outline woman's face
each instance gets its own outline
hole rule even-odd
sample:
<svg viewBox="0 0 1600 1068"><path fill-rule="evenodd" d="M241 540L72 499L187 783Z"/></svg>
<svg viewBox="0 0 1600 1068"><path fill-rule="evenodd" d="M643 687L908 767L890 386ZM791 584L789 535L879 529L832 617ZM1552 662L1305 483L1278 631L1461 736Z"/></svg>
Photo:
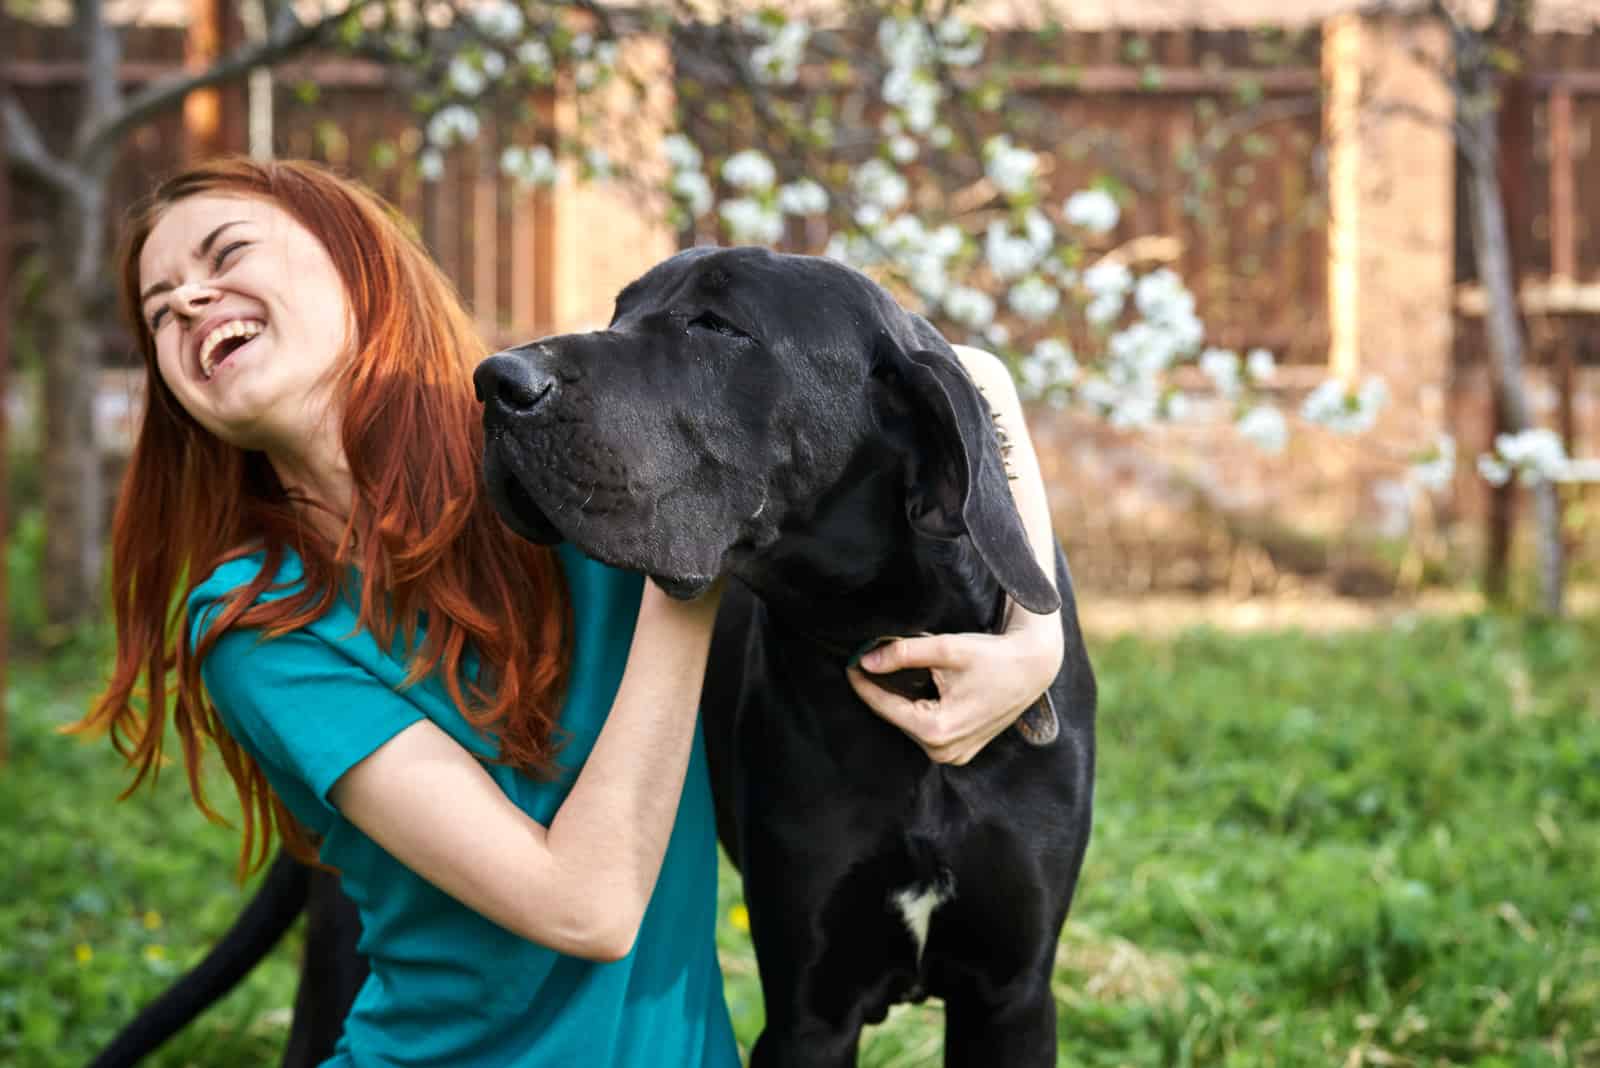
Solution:
<svg viewBox="0 0 1600 1068"><path fill-rule="evenodd" d="M236 447L274 452L300 452L334 428L327 418L333 368L350 350L356 332L344 284L323 245L288 213L269 201L247 196L203 193L176 202L160 216L142 248L138 266L142 316L154 339L160 375L184 408L205 428Z"/></svg>

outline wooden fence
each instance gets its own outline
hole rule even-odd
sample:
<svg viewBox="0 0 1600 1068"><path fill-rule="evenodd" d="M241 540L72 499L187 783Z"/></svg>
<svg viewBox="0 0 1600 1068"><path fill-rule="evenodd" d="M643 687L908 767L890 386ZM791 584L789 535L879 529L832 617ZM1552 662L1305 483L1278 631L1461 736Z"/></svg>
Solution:
<svg viewBox="0 0 1600 1068"><path fill-rule="evenodd" d="M1512 247L1522 294L1531 364L1559 367L1565 358L1579 365L1600 366L1600 143L1600 34L1548 34L1532 39L1530 50L1531 127L1526 134L1529 144L1516 164L1505 168ZM1458 166L1456 243L1457 317L1455 356L1459 367L1481 364L1487 355L1482 316L1483 300L1474 259L1464 169ZM1507 142L1505 151L1516 152L1516 146Z"/></svg>

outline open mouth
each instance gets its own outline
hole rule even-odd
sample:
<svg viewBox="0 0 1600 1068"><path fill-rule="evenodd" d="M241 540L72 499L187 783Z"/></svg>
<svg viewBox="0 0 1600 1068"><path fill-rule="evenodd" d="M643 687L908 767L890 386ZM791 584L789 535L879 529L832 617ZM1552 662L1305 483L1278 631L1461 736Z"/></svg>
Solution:
<svg viewBox="0 0 1600 1068"><path fill-rule="evenodd" d="M204 339L199 351L200 370L205 379L210 380L222 364L262 333L266 325L258 320L237 320L219 326Z"/></svg>

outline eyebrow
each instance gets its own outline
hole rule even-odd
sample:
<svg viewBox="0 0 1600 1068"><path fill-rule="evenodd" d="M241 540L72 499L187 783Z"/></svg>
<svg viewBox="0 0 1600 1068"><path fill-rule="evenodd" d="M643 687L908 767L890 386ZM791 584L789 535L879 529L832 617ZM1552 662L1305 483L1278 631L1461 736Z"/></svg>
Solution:
<svg viewBox="0 0 1600 1068"><path fill-rule="evenodd" d="M202 241L193 254L194 259L203 259L221 234L231 227L242 224L248 220L233 220L221 224L210 232ZM164 281L153 284L144 291L140 298L141 306L152 297L175 289L174 284L168 281Z"/></svg>

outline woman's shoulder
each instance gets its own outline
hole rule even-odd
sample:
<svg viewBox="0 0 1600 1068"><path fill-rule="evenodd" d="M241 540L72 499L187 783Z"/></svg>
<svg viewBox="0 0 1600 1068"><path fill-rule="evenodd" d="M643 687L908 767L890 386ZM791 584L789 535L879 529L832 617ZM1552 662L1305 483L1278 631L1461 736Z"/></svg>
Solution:
<svg viewBox="0 0 1600 1068"><path fill-rule="evenodd" d="M229 555L210 569L190 590L186 598L186 614L192 625L199 626L212 615L233 603L234 598L256 583L265 569L272 564L272 555L264 548L255 548ZM253 603L277 599L291 595L299 590L304 581L303 565L298 555L291 549L284 548L277 556L275 573L265 588L252 599Z"/></svg>

